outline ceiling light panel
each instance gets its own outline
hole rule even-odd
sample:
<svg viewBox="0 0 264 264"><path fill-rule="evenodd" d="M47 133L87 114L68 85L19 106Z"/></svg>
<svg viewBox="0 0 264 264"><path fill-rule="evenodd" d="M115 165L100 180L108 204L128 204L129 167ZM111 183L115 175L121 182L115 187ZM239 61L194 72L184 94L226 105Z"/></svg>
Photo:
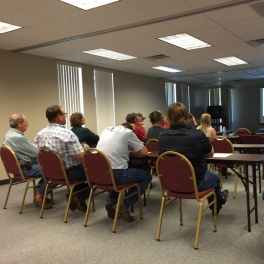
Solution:
<svg viewBox="0 0 264 264"><path fill-rule="evenodd" d="M228 66L233 66L237 65L248 64L248 63L234 56L229 57L221 58L213 59L213 60Z"/></svg>
<svg viewBox="0 0 264 264"><path fill-rule="evenodd" d="M184 33L180 34L179 34L163 37L158 39L166 42L173 45L177 46L186 50L190 50L202 48L211 47L211 45L196 38L188 34Z"/></svg>
<svg viewBox="0 0 264 264"><path fill-rule="evenodd" d="M66 3L77 7L81 9L86 10L94 8L105 5L116 2L120 1L118 0L61 0L59 1L64 2Z"/></svg>
<svg viewBox="0 0 264 264"><path fill-rule="evenodd" d="M84 51L82 52L87 53L93 55L104 57L111 59L118 60L126 60L133 59L137 58L129 55L128 55L120 53L105 49L96 49L94 50Z"/></svg>
<svg viewBox="0 0 264 264"><path fill-rule="evenodd" d="M12 31L18 29L22 28L22 27L6 23L2 22L0 22L0 34L1 34Z"/></svg>
<svg viewBox="0 0 264 264"><path fill-rule="evenodd" d="M157 66L155 67L151 67L151 68L164 71L173 73L176 72L182 72L187 71L173 66Z"/></svg>

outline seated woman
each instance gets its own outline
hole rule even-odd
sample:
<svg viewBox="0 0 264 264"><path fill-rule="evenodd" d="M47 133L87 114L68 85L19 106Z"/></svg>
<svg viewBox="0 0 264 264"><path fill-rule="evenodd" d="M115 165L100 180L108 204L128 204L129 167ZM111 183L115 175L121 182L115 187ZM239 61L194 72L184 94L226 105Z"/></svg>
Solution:
<svg viewBox="0 0 264 264"><path fill-rule="evenodd" d="M94 133L87 128L81 126L85 124L85 119L82 114L83 113L75 112L77 113L73 113L70 118L70 122L72 127L71 131L75 133L81 143L85 143L89 145L89 147L94 148L95 148L99 140L99 136Z"/></svg>
<svg viewBox="0 0 264 264"><path fill-rule="evenodd" d="M201 115L200 124L201 125L196 128L200 130L206 135L206 137L209 139L216 137L216 132L214 128L212 128L211 123L211 115L207 113L205 113Z"/></svg>

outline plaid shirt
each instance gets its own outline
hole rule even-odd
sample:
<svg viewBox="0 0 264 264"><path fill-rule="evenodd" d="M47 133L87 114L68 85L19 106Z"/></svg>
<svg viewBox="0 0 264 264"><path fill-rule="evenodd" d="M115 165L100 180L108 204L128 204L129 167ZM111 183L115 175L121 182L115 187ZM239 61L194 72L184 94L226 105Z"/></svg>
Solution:
<svg viewBox="0 0 264 264"><path fill-rule="evenodd" d="M47 127L38 132L34 140L37 144L39 148L46 147L52 150L57 152L61 157L64 162L66 170L71 167L78 165L82 163L74 156L84 151L80 143L78 138L72 131L67 129L62 125L53 123L49 123Z"/></svg>

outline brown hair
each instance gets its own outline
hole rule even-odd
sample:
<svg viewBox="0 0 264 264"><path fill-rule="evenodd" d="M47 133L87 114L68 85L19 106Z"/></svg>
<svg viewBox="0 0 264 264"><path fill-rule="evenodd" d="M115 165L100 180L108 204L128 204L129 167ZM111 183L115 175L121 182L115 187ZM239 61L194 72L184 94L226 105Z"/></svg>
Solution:
<svg viewBox="0 0 264 264"><path fill-rule="evenodd" d="M81 121L83 118L83 114L79 112L75 112L77 113L73 113L70 117L70 123L72 127L78 127L82 126Z"/></svg>
<svg viewBox="0 0 264 264"><path fill-rule="evenodd" d="M49 122L51 122L55 120L57 116L62 114L61 107L60 105L53 105L49 107L46 110L46 116Z"/></svg>
<svg viewBox="0 0 264 264"><path fill-rule="evenodd" d="M185 105L179 102L177 102L170 105L169 106L167 112L167 122L170 127L181 126L185 125L188 121L188 111Z"/></svg>

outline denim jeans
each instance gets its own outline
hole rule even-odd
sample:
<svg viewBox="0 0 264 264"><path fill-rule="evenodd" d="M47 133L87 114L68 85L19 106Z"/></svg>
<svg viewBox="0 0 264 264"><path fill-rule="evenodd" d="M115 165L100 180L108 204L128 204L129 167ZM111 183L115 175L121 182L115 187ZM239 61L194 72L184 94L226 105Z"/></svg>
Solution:
<svg viewBox="0 0 264 264"><path fill-rule="evenodd" d="M134 183L137 182L139 186L140 190L140 194L144 193L145 191L152 179L152 176L147 172L143 170L132 168L127 168L129 169L119 170L114 172L114 174L115 180L117 185L120 184ZM138 200L138 196L137 194L135 195L130 197L126 199L125 198L125 202L129 205L134 205ZM118 193L112 191L109 194L109 198L117 200L118 198ZM137 191L135 186L128 191L127 195L129 195Z"/></svg>
<svg viewBox="0 0 264 264"><path fill-rule="evenodd" d="M222 203L223 197L221 193L220 184L219 178L214 174L207 170L202 181L200 182L198 187L198 191L202 191L206 190L210 188L214 188L215 190L217 201L217 211L219 211L222 207ZM208 203L212 202L213 201L213 197L211 195L208 199ZM210 209L213 210L213 206L211 206Z"/></svg>

